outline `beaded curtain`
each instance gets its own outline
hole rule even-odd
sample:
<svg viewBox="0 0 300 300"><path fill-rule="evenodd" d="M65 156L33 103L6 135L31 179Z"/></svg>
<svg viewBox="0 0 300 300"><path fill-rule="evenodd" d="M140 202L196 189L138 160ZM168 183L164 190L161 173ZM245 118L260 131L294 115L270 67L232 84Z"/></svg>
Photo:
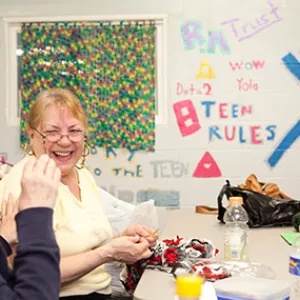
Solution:
<svg viewBox="0 0 300 300"><path fill-rule="evenodd" d="M155 147L155 49L156 27L154 23L147 24L135 23L114 25L109 23L95 22L62 22L57 23L23 23L21 29L21 38L23 50L22 61L21 99L21 143L23 147L28 140L26 133L27 118L32 104L35 100L40 91L53 87L67 88L73 91L79 98L88 116L89 126L89 142L90 146L113 148L125 148L135 150L154 151Z"/></svg>

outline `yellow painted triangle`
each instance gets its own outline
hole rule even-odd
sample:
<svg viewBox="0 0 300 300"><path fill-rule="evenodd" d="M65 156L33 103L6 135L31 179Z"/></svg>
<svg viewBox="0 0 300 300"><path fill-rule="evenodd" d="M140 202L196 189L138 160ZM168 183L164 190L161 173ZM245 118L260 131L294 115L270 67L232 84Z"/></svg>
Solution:
<svg viewBox="0 0 300 300"><path fill-rule="evenodd" d="M215 74L211 66L205 58L202 61L197 74L196 77L196 79L212 79L216 78Z"/></svg>

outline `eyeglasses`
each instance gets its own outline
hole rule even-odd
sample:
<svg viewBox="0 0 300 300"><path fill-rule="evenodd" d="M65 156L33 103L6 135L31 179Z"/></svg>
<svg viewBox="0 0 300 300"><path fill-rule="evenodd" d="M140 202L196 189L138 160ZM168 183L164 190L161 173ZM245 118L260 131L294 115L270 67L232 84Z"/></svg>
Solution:
<svg viewBox="0 0 300 300"><path fill-rule="evenodd" d="M35 128L34 130L39 134L40 134L43 139L43 141L48 140L46 141L54 143L58 142L65 136L72 142L78 142L82 140L84 136L84 132L81 130L75 129L77 130L71 130L67 135L63 135L56 131L50 132L46 134L42 134L40 131Z"/></svg>

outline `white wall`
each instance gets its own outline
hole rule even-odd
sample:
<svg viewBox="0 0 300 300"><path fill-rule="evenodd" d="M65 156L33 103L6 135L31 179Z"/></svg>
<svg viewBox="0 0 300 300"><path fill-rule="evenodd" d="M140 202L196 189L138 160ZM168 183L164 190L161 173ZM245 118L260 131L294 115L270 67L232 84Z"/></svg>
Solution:
<svg viewBox="0 0 300 300"><path fill-rule="evenodd" d="M300 59L299 51L300 41L298 30L300 23L298 15L300 4L299 0L273 1L251 0L154 0L150 1L124 0L97 1L93 0L0 0L0 153L7 153L9 162L16 162L20 156L18 141L18 128L8 126L5 117L5 55L4 26L3 17L45 16L127 14L168 14L168 34L167 38L168 52L167 66L168 82L168 123L156 125L156 153L136 153L129 162L129 151L115 149L116 156L111 152L108 160L104 149L96 149L96 154L90 156L88 164L92 172L97 168L101 169L101 175L96 177L98 184L117 196L134 203L153 196L159 205L180 206L190 206L198 204L215 205L218 193L227 178L234 184L243 182L250 173L255 173L261 180L278 183L281 189L292 197L300 199L300 166L299 162L300 148L299 139L294 142L275 166L271 167L266 161L292 126L299 122L300 110L300 83L287 69L281 59L290 52ZM189 99L196 110L196 115L201 127L197 132L183 137L180 132L172 105ZM201 45L194 44L194 48L187 51L181 29L183 25L188 25L191 20L202 23L201 33L206 41ZM192 177L200 160L206 152L210 153L219 167L221 174L206 178ZM229 47L230 53L223 53L218 46L213 53L207 53L207 44L210 38L208 31L220 31L226 41L224 45ZM187 88L192 84L203 92L203 84L208 83L212 86L212 96L184 94L177 90L179 83ZM215 73L216 79L195 79L201 63L205 57ZM224 139L225 126L235 126L243 129L245 142L240 142L238 134L232 142ZM264 66L255 70L248 64L241 70L233 71L229 63L247 62L260 60L264 62ZM244 105L252 107L252 113L235 118L232 113L227 116L234 103L234 109ZM138 165L140 171L139 176L114 175L112 169L120 167L127 170L136 170ZM240 91L237 78L257 84L258 90ZM212 126L218 126L223 137L221 141L215 137L210 141L208 132ZM220 24L234 18L240 19L235 24L239 37L250 36L239 42L230 24L224 25ZM210 117L206 116L203 101L216 101ZM271 135L265 128L271 125L276 126L274 139L268 140ZM262 142L256 145L251 139L251 125L258 135L255 142ZM202 176L207 176L207 172L201 172ZM223 106L224 114L219 113ZM300 136L299 128L295 135ZM261 26L256 22L259 18ZM226 103L219 108L220 103Z"/></svg>

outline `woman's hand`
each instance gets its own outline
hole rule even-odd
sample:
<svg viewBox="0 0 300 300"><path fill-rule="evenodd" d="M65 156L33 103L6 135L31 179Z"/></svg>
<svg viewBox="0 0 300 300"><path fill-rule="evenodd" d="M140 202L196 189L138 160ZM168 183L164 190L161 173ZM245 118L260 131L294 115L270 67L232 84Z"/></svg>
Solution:
<svg viewBox="0 0 300 300"><path fill-rule="evenodd" d="M156 244L158 237L158 235L151 229L144 226L140 224L132 224L128 226L128 228L121 234L124 236L138 236L143 238L146 239L149 244L149 247L154 247Z"/></svg>
<svg viewBox="0 0 300 300"><path fill-rule="evenodd" d="M37 159L33 157L28 160L24 166L23 173L21 181L21 185L22 189L21 194L19 198L19 211L24 210L29 208L40 207L45 207L53 209L57 200L59 181L60 183L61 173L60 169L56 167L55 162L47 155L43 154Z"/></svg>
<svg viewBox="0 0 300 300"><path fill-rule="evenodd" d="M15 218L16 213L17 215L18 209L18 201L14 199L13 195L9 193L9 197L8 200L3 200L2 202L1 209L1 213L2 219L0 223L0 234L9 244L13 244L17 242L17 232Z"/></svg>
<svg viewBox="0 0 300 300"><path fill-rule="evenodd" d="M103 250L105 247L107 251L111 260L114 260L127 263L128 264L132 264L137 261L141 259L149 258L153 254L149 249L149 243L143 238L137 236L133 237L125 236L121 236L123 237L116 238L104 246L97 248Z"/></svg>

